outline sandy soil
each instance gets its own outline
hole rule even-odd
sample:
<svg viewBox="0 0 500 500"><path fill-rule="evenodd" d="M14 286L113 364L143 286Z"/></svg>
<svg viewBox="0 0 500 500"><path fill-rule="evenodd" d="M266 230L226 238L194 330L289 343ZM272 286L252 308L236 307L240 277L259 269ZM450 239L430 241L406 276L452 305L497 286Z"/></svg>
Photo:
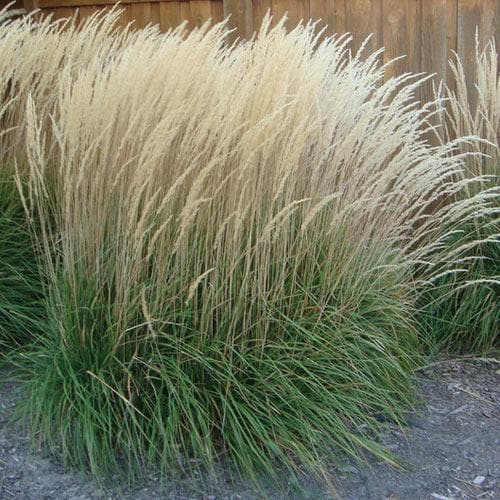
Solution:
<svg viewBox="0 0 500 500"><path fill-rule="evenodd" d="M401 472L387 465L372 460L364 466L349 465L337 469L338 497L348 500L500 499L500 362L493 359L470 358L459 360L443 360L418 373L424 402L419 411L409 417L408 426L404 431L389 423L383 439L388 448L404 458L411 466L409 470ZM145 478L144 483L134 488L99 485L87 477L63 469L56 459L45 456L41 451L30 452L25 435L10 424L9 419L20 397L19 388L11 381L0 387L0 500L21 499L129 499L148 500L157 498L218 500L227 499L255 499L263 497L263 493L251 485L226 483L210 484L203 480L160 485L156 477ZM333 498L333 494L312 480L305 483L305 493L279 492L268 486L265 491L267 497L275 499L301 498L318 499Z"/></svg>

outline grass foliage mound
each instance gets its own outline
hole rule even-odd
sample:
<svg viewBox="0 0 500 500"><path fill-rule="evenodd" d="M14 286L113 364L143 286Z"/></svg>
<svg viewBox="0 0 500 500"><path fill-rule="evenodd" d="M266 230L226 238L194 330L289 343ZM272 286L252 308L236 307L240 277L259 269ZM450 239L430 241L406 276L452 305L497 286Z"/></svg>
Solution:
<svg viewBox="0 0 500 500"><path fill-rule="evenodd" d="M132 475L146 466L168 472L173 468L209 467L228 456L239 472L251 477L282 464L291 471L326 476L326 463L345 453L357 456L364 449L393 461L375 439L380 414L401 423L411 400L411 371L418 361L419 341L415 310L420 288L438 279L444 264L449 273L464 265L462 248L446 251L456 223L489 211L489 198L481 193L464 196L473 180L464 179L464 156L456 153L461 141L432 146L425 139L430 107L420 108L413 97L421 82L407 75L385 81L378 53L363 58L349 56L346 37L320 40L312 24L287 33L281 23L270 31L268 21L253 41L229 47L224 24L187 33L180 28L163 35L153 28L137 32L115 29L116 14L92 18L82 26L23 19L0 27L0 81L5 95L13 94L4 121L12 129L2 137L4 158L16 158L20 173L30 179L22 195L37 235L46 280L47 330L25 354L26 402L23 410L36 438L62 455L67 463L88 467L96 474L118 470L124 458ZM454 199L438 210L433 208L452 195Z"/></svg>
<svg viewBox="0 0 500 500"><path fill-rule="evenodd" d="M6 354L19 347L33 341L43 322L44 310L42 303L42 290L35 253L32 243L30 228L25 216L25 212L14 179L14 173L6 170L0 173L0 364Z"/></svg>
<svg viewBox="0 0 500 500"><path fill-rule="evenodd" d="M492 40L483 50L476 46L476 68L474 85L468 85L461 62L458 58L450 64L454 78L454 88L440 87L438 94L447 97L447 105L439 117L442 127L438 130L442 141L446 142L455 137L470 136L480 137L483 142L461 143L458 150L462 154L473 154L466 159L464 170L456 179L473 180L466 189L458 192L449 198L450 202L467 202L474 204L480 198L484 203L473 210L470 217L456 218L445 226L454 233L447 241L447 247L455 272L447 272L447 263L442 263L443 275L433 282L430 289L422 288L420 319L433 351L446 350L452 352L488 352L498 346L498 336L500 329L500 154L500 81L496 46ZM465 266L456 266L459 261Z"/></svg>

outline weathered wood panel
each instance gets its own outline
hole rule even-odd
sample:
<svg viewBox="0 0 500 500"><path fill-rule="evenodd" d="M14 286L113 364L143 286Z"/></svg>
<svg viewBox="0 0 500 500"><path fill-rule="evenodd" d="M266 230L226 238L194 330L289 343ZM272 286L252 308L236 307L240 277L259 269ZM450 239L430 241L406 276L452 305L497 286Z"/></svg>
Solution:
<svg viewBox="0 0 500 500"><path fill-rule="evenodd" d="M232 36L233 39L240 38L247 38L251 36L253 32L253 7L252 0L224 0L223 3L224 10L223 11L224 17L230 16L228 23L230 27L236 29Z"/></svg>
<svg viewBox="0 0 500 500"><path fill-rule="evenodd" d="M162 31L166 31L170 28L174 27L180 24L182 21L179 2L160 2L159 7L160 27Z"/></svg>
<svg viewBox="0 0 500 500"><path fill-rule="evenodd" d="M328 31L329 34L340 33L344 33L348 31L347 24L347 6L350 2L350 0L328 0L327 6L328 10L325 20L329 28Z"/></svg>
<svg viewBox="0 0 500 500"><path fill-rule="evenodd" d="M420 70L426 72L436 74L437 79L441 79L446 78L448 67L448 60L451 55L451 50L456 50L456 45L450 46L448 42L449 25L456 25L456 14L452 17L449 16L451 4L456 3L456 0L422 0L422 17L421 15L422 29L421 62ZM429 82L424 93L429 96L432 89L432 82ZM456 13L456 9L451 10Z"/></svg>
<svg viewBox="0 0 500 500"><path fill-rule="evenodd" d="M142 28L150 24L157 24L164 31L177 26L184 21L188 21L188 26L192 28L202 25L211 18L213 22L219 22L224 19L223 10L223 0L125 0L120 3L119 8L123 11L120 21L120 25L124 26L130 23L136 28ZM117 3L111 0L30 0L36 3L32 8L40 8L43 14L52 14L55 19L69 17L78 12L78 19L82 20L96 12L111 8Z"/></svg>
<svg viewBox="0 0 500 500"><path fill-rule="evenodd" d="M299 21L303 21L305 22L311 18L310 11L310 4L309 0L297 0L297 17Z"/></svg>
<svg viewBox="0 0 500 500"><path fill-rule="evenodd" d="M389 68L388 74L393 75L405 73L421 67L421 45L422 41L421 32L420 0L384 0L383 5L383 46L387 48L384 53L384 61L387 62L404 55L405 57L393 63Z"/></svg>
<svg viewBox="0 0 500 500"><path fill-rule="evenodd" d="M253 26L256 32L258 31L261 25L264 18L268 11L272 12L272 8L273 4L272 0L254 0L253 3L252 8Z"/></svg>
<svg viewBox="0 0 500 500"><path fill-rule="evenodd" d="M367 50L375 50L381 47L383 43L383 0L351 0L347 2L346 21L346 29L353 34L353 51L357 52L365 41L367 37L371 35L371 39L366 46Z"/></svg>

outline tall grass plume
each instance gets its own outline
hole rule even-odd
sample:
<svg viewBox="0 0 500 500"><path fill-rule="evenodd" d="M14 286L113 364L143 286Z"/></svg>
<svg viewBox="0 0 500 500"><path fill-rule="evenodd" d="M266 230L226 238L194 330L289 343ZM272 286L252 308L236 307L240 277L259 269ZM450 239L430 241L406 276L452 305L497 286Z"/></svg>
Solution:
<svg viewBox="0 0 500 500"><path fill-rule="evenodd" d="M439 88L437 94L446 98L446 106L440 114L440 138L444 143L459 137L479 137L482 141L462 142L459 147L460 153L469 155L457 180L470 181L465 188L447 199L448 204L459 201L475 206L481 199L481 207L474 210L469 217L450 219L444 226L445 230L454 232L447 242L447 251L466 266L456 272L446 272L446 264L442 265L444 273L423 296L421 321L431 349L437 351L445 350L456 353L473 352L487 353L498 346L498 335L500 324L500 156L500 81L498 69L498 57L495 42L491 41L482 50L476 42L475 72L473 85L467 81L464 69L458 55L450 64L453 77L453 88L445 86Z"/></svg>

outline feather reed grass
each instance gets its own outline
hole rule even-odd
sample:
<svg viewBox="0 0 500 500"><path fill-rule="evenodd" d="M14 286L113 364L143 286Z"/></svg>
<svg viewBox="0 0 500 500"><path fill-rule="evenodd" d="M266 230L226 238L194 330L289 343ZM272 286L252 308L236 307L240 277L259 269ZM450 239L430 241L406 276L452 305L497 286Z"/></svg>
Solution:
<svg viewBox="0 0 500 500"><path fill-rule="evenodd" d="M423 78L405 75L385 81L379 51L363 59L348 55L348 37L321 38L311 23L287 33L282 22L271 30L269 18L253 41L228 46L225 24L184 32L182 27L162 35L153 27L137 32L115 28L116 14L108 16L94 16L83 25L23 19L0 29L0 83L12 101L5 123L12 131L3 137L3 155L18 158L18 170L30 178L22 199L36 228L45 275L49 329L23 359L28 394L23 413L38 440L63 456L67 464L90 468L96 475L119 470L124 459L131 477L147 467L169 473L173 468L189 472L195 463L209 469L228 456L240 474L255 478L262 470L276 477L278 464L298 476L305 472L328 480L328 463L346 454L359 458L364 449L394 463L396 459L375 439L380 413L401 424L412 399L411 370L419 361L415 308L418 284L433 281L442 261L453 261L444 245L454 232L442 232L443 223L469 217L487 205L479 195L472 204L460 198L434 211L437 201L468 188L468 181L461 178L468 152L460 153L461 141L432 146L424 140L432 105L421 108L414 98ZM422 277L414 278L417 265Z"/></svg>
<svg viewBox="0 0 500 500"><path fill-rule="evenodd" d="M474 204L477 199L488 200L481 210L473 211L473 217L457 218L445 225L446 231L453 230L454 234L447 244L448 251L457 259L470 262L467 267L457 272L447 273L437 280L431 290L423 295L421 320L429 346L434 352L445 350L453 352L488 352L497 347L500 322L500 164L500 81L498 67L498 56L494 40L481 49L477 40L474 79L473 84L467 81L464 69L458 55L450 64L453 76L453 90L443 85L437 90L437 96L447 98L446 107L440 114L439 136L443 144L457 137L474 136L481 138L482 142L462 143L459 148L462 153L473 153L466 161L464 170L459 178L476 180L447 200L453 202L461 200Z"/></svg>

